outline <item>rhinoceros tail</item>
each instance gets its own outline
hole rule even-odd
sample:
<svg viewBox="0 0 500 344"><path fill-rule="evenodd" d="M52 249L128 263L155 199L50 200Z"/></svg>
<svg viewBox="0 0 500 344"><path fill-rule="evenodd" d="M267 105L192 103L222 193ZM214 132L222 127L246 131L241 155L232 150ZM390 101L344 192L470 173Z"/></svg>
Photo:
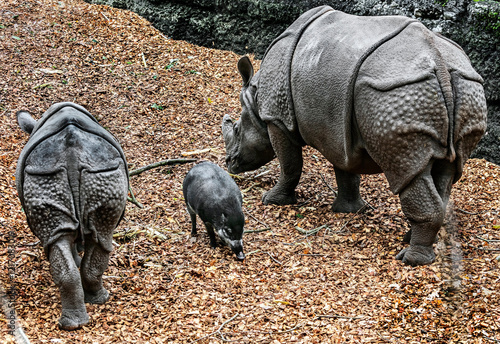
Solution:
<svg viewBox="0 0 500 344"><path fill-rule="evenodd" d="M436 43L436 37L431 31L423 31L430 46L435 55L434 57L435 67L435 74L443 96L448 116L448 128L447 143L448 151L446 157L447 160L451 162L455 161L456 157L456 151L454 143L455 141L454 135L455 131L455 106L454 102L455 92L453 88L452 78L444 59Z"/></svg>

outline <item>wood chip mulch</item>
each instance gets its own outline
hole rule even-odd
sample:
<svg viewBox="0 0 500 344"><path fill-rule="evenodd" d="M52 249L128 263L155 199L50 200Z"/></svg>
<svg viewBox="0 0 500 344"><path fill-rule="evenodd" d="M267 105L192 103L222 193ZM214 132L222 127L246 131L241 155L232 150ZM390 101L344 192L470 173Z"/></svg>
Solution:
<svg viewBox="0 0 500 344"><path fill-rule="evenodd" d="M6 291L16 290L15 306L19 322L31 343L248 343L500 343L500 208L499 195L500 167L482 160L469 160L462 179L454 186L446 223L435 248L439 259L432 265L414 268L403 265L393 257L403 248L402 238L408 227L397 197L391 194L383 175L362 176L362 195L371 206L360 214L335 214L330 210L336 186L332 167L316 150L305 148L304 174L297 190L299 203L292 206L263 206L260 195L273 186L280 172L277 161L235 178L243 193L247 233L244 238L246 261L238 262L226 246L211 251L206 231L199 221L200 234L195 244L189 241L190 223L180 188L184 177L193 164L160 167L131 177L132 188L143 209L128 202L126 216L115 232L115 246L105 278L105 286L113 295L105 305L87 305L91 323L79 330L68 332L57 329L60 312L59 296L49 272L49 265L37 240L29 230L17 196L14 177L17 158L28 137L17 126L14 112L26 108L38 118L53 102L72 101L83 105L122 142L131 170L163 159L190 158L212 161L224 167L224 146L220 126L224 113L238 118L241 79L235 67L239 56L231 52L203 48L168 38L132 12L72 0L1 0L0 13L0 281ZM1 343L15 343L8 330L9 318L0 314Z"/></svg>

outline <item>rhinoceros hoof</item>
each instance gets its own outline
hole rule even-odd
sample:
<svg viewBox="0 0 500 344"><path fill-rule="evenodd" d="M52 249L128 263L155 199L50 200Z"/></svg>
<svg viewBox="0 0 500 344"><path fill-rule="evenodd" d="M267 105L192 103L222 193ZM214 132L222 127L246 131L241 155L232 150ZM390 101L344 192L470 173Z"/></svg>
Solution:
<svg viewBox="0 0 500 344"><path fill-rule="evenodd" d="M85 308L81 310L67 309L63 309L61 317L59 320L59 327L64 330L74 330L80 328L85 325L89 323L89 317L87 313Z"/></svg>
<svg viewBox="0 0 500 344"><path fill-rule="evenodd" d="M262 200L263 204L269 204L284 205L297 203L297 200L294 193L290 194L283 193L277 192L273 189L271 189L263 195Z"/></svg>
<svg viewBox="0 0 500 344"><path fill-rule="evenodd" d="M364 200L360 198L355 201L348 202L346 201L340 200L337 198L333 203L332 207L332 211L334 212L341 213L355 213L361 210L365 205L365 201Z"/></svg>
<svg viewBox="0 0 500 344"><path fill-rule="evenodd" d="M97 304L104 304L109 298L109 293L106 289L102 288L98 291L99 292L93 293L86 291L85 292L85 301L86 303Z"/></svg>
<svg viewBox="0 0 500 344"><path fill-rule="evenodd" d="M412 266L425 265L433 263L436 257L432 246L411 245L411 246L404 249L396 256L396 259L401 260L405 264Z"/></svg>

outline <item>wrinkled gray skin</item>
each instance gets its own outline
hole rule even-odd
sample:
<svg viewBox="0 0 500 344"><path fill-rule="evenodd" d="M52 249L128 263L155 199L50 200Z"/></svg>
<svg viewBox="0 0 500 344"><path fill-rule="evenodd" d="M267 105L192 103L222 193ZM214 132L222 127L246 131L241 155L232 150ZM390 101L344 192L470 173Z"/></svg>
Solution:
<svg viewBox="0 0 500 344"><path fill-rule="evenodd" d="M210 238L210 246L215 249L217 245L215 231L224 243L229 246L239 260L243 260L245 256L243 252L243 243L242 239L244 228L244 215L242 211L242 198L240 190L232 178L225 171L215 164L208 162L202 162L193 167L186 176L183 183L183 192L189 214L191 218L192 226L191 237L195 238L197 234L196 225L196 215L198 215L204 223Z"/></svg>
<svg viewBox="0 0 500 344"><path fill-rule="evenodd" d="M30 228L40 240L50 263L50 272L60 292L62 311L59 327L66 330L76 329L90 322L84 302L102 304L108 300L109 294L102 284L102 276L108 265L109 255L112 248L112 233L124 214L128 188L128 171L123 152L117 140L97 123L95 119L83 108L73 103L54 104L37 122L26 110L17 113L18 124L30 137L19 158L16 173L17 189ZM77 253L83 249L85 252L82 259Z"/></svg>
<svg viewBox="0 0 500 344"><path fill-rule="evenodd" d="M400 196L401 206L412 227L403 239L410 244L395 257L412 266L429 264L436 260L432 245L443 222L452 184L460 178L464 164L486 129L486 105L481 78L472 68L466 55L458 45L428 30L419 23L402 17L356 17L321 6L325 14L307 25L290 54L285 46L294 35L286 32L272 43L255 75L250 60L245 56L238 61L238 68L243 80L241 95L242 112L239 120L233 123L228 114L223 117L222 128L226 149L226 160L229 172L236 173L255 169L278 157L281 171L277 184L262 196L265 204L288 204L296 202L294 191L299 181L302 168L302 145L309 145L318 150L333 164L339 192L333 206L334 212L356 212L365 205L359 193L360 174L385 173L392 191ZM391 33L377 40L378 31ZM297 25L292 24L289 31L297 31Z"/></svg>

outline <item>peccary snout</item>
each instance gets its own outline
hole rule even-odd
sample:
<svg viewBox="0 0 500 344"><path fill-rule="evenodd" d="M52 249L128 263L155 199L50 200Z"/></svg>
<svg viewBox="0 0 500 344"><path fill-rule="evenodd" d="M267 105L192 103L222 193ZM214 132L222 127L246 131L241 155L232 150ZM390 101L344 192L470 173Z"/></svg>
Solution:
<svg viewBox="0 0 500 344"><path fill-rule="evenodd" d="M183 192L187 207L188 212L191 218L192 226L191 236L195 238L197 233L196 226L196 215L198 215L204 223L210 238L210 244L213 249L217 246L215 231L224 244L226 244L235 254L240 261L244 259L242 235L243 237L244 216L242 210L242 198L240 190L228 173L218 166L209 162L202 162L191 169L186 176L183 183Z"/></svg>

